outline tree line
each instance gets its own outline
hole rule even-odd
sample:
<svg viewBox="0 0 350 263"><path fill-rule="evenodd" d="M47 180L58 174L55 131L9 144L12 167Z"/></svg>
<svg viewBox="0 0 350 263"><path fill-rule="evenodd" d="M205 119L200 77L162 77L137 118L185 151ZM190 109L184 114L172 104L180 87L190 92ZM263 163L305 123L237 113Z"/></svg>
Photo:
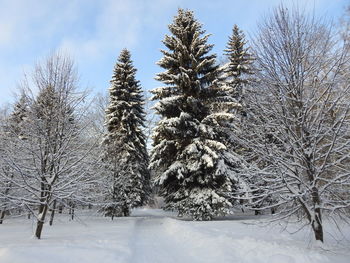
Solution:
<svg viewBox="0 0 350 263"><path fill-rule="evenodd" d="M158 119L156 123L148 121L145 98L128 50L122 50L114 69L107 99L101 96L90 100L88 94L79 88L76 69L72 60L61 54L55 54L36 66L31 79L26 79L21 86L21 93L11 112L1 111L0 156L0 224L7 214L19 211L37 219L36 237L40 239L44 223L49 215L52 224L55 212L68 207L73 215L75 206L96 206L103 215L110 217L129 216L132 208L147 204L155 194L164 198L164 209L177 211L179 216L188 216L195 220L211 220L216 217L231 214L234 208L250 209L257 214L273 213L272 220L295 221L312 229L316 240L324 241L323 218L350 219L350 182L349 151L350 147L349 110L349 24L346 19L342 27L337 28L323 20L299 11L279 6L260 24L256 35L249 46L242 31L235 24L224 51L225 61L219 64L209 41L209 36L191 10L179 9L163 41L165 49L161 50L163 56L157 64L164 70L155 77L164 86L152 90L153 109ZM151 150L147 151L148 131L153 128Z"/></svg>

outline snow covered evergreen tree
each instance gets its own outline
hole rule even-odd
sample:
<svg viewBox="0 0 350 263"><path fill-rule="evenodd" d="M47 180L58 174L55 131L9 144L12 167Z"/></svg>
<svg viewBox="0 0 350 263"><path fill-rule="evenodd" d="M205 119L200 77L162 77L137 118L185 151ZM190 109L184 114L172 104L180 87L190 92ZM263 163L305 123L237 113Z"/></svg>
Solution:
<svg viewBox="0 0 350 263"><path fill-rule="evenodd" d="M242 168L253 160L256 160L256 156L249 149L245 147L239 142L241 137L247 138L246 130L252 128L249 126L254 125L254 113L244 98L249 90L247 87L254 82L253 73L254 75L253 63L254 59L247 46L244 33L237 25L234 25L225 50L224 51L228 61L222 68L222 75L220 79L223 89L236 100L237 104L226 104L226 110L234 113L236 118L233 128L227 133L230 133L229 139L231 152L240 162L234 166L238 167L236 177L239 178L240 187L236 188L235 197L239 199L242 205L255 209L260 206L253 201L249 204L243 200L249 201L255 195L259 195L259 188L262 183L258 176L247 176L242 174ZM258 214L259 210L254 211Z"/></svg>
<svg viewBox="0 0 350 263"><path fill-rule="evenodd" d="M15 174L14 168L10 166L8 162L5 161L4 154L5 154L3 150L9 146L8 140L14 141L13 140L20 142L25 138L24 134L24 130L23 123L26 119L28 114L28 109L29 103L26 95L23 91L19 100L15 103L13 111L6 119L2 125L0 133L1 141L1 145L0 158L1 158L0 167L0 224L2 224L6 213L14 207L18 207L18 203L14 202L8 196L14 192L12 191L21 191L14 186L13 181Z"/></svg>
<svg viewBox="0 0 350 263"><path fill-rule="evenodd" d="M15 136L17 136L22 139L24 139L23 135L24 135L23 125L23 121L25 121L27 117L28 113L29 101L26 94L23 91L19 99L14 106L14 109L9 119L9 126L8 128L10 133L11 133Z"/></svg>
<svg viewBox="0 0 350 263"><path fill-rule="evenodd" d="M216 87L219 72L218 67L215 63L216 55L209 53L214 45L207 44L208 37L200 24L195 18L192 11L179 9L173 23L169 25L170 35L166 35L163 41L168 50L161 50L164 56L157 64L166 70L158 74L156 79L167 85L153 90L154 100L160 100L155 106L156 113L161 116L153 135L154 140L150 166L155 172L155 183L160 189L160 193L165 199L167 209L177 210L180 216L184 214L191 216L195 220L211 220L214 216L227 214L232 206L230 195L232 191L232 182L229 176L232 172L230 167L225 161L229 159L226 146L217 132L220 127L220 120L226 120L232 118L232 114L213 111L213 104L219 100L219 93Z"/></svg>
<svg viewBox="0 0 350 263"><path fill-rule="evenodd" d="M236 98L238 102L242 103L243 90L243 86L249 82L247 76L253 74L252 68L252 64L253 60L252 56L245 45L246 45L245 37L243 31L239 29L238 25L234 25L232 32L232 34L229 38L226 49L224 50L227 57L229 61L224 67L224 75L226 84L231 88L231 92L232 96Z"/></svg>
<svg viewBox="0 0 350 263"><path fill-rule="evenodd" d="M121 53L116 64L109 91L110 95L110 101L106 111L106 120L107 132L104 139L104 143L106 151L104 157L110 176L111 190L109 199L107 204L104 208L105 215L113 217L116 216L129 216L131 208L143 205L147 199L150 192L150 174L148 168L148 162L149 160L146 148L145 137L142 130L145 120L145 115L143 107L144 103L142 95L142 91L139 82L135 78L136 70L132 63L130 52L124 48Z"/></svg>

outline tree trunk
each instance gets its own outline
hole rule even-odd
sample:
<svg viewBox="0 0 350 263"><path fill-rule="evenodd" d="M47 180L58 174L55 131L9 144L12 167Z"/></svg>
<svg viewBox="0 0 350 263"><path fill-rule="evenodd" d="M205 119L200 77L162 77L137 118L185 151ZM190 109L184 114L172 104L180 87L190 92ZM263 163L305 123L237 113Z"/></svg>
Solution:
<svg viewBox="0 0 350 263"><path fill-rule="evenodd" d="M313 187L312 190L312 199L314 203L315 207L314 210L315 218L311 221L312 226L315 236L316 240L318 240L322 242L324 242L323 236L323 232L322 217L320 206L320 199L318 189L315 187Z"/></svg>
<svg viewBox="0 0 350 263"><path fill-rule="evenodd" d="M244 203L244 201L245 200L241 199L239 201L241 208L241 210L244 214L245 210L244 212L244 205L243 207Z"/></svg>
<svg viewBox="0 0 350 263"><path fill-rule="evenodd" d="M4 209L5 210L1 210L0 213L0 224L4 223L3 222L3 220L5 216L6 210Z"/></svg>
<svg viewBox="0 0 350 263"><path fill-rule="evenodd" d="M312 223L312 227L314 232L315 238L318 241L324 242L323 232L323 228L322 223L318 223L319 220L315 219ZM316 215L316 219L318 217L317 213Z"/></svg>
<svg viewBox="0 0 350 263"><path fill-rule="evenodd" d="M75 217L74 211L75 213L74 209L75 205L73 204L72 203L71 210L71 219L74 220L74 215Z"/></svg>
<svg viewBox="0 0 350 263"><path fill-rule="evenodd" d="M53 203L53 206L51 210L51 214L50 218L49 225L52 226L55 213L56 205L56 199Z"/></svg>
<svg viewBox="0 0 350 263"><path fill-rule="evenodd" d="M12 183L10 182L8 182L4 185L6 185L6 188L4 193L6 197L8 195L12 186ZM0 211L0 224L4 223L3 222L3 220L5 216L7 207L6 208L6 205L4 209ZM11 173L11 177L9 178L13 179L14 175L15 174Z"/></svg>
<svg viewBox="0 0 350 263"><path fill-rule="evenodd" d="M125 203L123 206L123 215L125 216L129 216L130 214L129 208L127 204Z"/></svg>
<svg viewBox="0 0 350 263"><path fill-rule="evenodd" d="M46 204L42 205L40 205L39 210L39 215L37 223L37 227L35 232L35 236L39 239L41 238L42 229L43 229L44 222L48 208L48 205Z"/></svg>

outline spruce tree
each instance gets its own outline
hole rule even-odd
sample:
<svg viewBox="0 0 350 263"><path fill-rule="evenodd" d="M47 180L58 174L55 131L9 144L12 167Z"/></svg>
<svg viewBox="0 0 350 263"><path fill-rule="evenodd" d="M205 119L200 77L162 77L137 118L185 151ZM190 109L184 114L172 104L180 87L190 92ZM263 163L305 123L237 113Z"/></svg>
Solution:
<svg viewBox="0 0 350 263"><path fill-rule="evenodd" d="M109 88L110 99L109 104L106 110L106 122L107 132L104 139L104 143L106 151L105 160L111 175L112 186L109 201L104 209L106 216L129 216L131 208L143 205L147 199L150 191L150 174L148 168L148 156L146 148L145 137L142 130L145 121L144 104L141 87L135 77L136 71L132 63L130 52L124 48L121 53L115 66L110 89Z"/></svg>
<svg viewBox="0 0 350 263"><path fill-rule="evenodd" d="M2 135L1 133L4 145L6 142L6 147L10 147L10 142L19 143L23 143L20 141L25 139L25 130L23 124L26 120L28 116L28 110L29 102L26 95L23 91L19 100L15 104L12 112L5 123L2 128L4 132ZM5 156L2 150L0 152L0 157L2 160L0 163L1 172L3 176L2 180L0 180L0 195L4 197L0 199L0 224L2 224L6 213L11 207L13 205L7 198L8 195L12 194L13 181L15 174L15 170L7 162L3 161Z"/></svg>
<svg viewBox="0 0 350 263"><path fill-rule="evenodd" d="M232 183L229 177L231 171L226 162L226 147L217 132L220 123L219 119L231 118L230 114L223 114L213 111L213 104L219 97L216 87L219 72L215 54L209 54L213 46L207 43L208 37L200 24L195 18L192 11L179 9L173 23L169 25L170 35L166 35L163 41L168 50L161 50L164 56L158 63L165 71L157 75L156 79L167 85L153 90L154 100L160 100L155 106L156 113L160 115L161 119L158 123L153 135L154 140L150 167L155 171L155 183L160 189L160 193L165 199L166 209L177 210L180 216L184 214L191 216L195 220L211 220L214 216L228 214L232 204L229 200L232 189Z"/></svg>
<svg viewBox="0 0 350 263"><path fill-rule="evenodd" d="M249 123L254 121L249 106L245 101L244 95L247 91L246 88L252 80L251 76L253 73L252 62L253 64L253 57L249 52L243 31L236 25L234 25L231 36L229 36L228 42L225 50L224 51L228 61L222 68L222 74L220 78L220 88L236 102L224 103L224 111L233 113L235 116L235 121L226 127L230 128L222 130L222 134L228 141L230 151L235 161L231 162L235 171L235 179L236 183L234 189L234 199L239 200L242 206L244 203L244 199L250 198L250 178L248 178L242 174L242 169L245 165L242 163L251 160L251 153L242 144L239 138L244 135Z"/></svg>
<svg viewBox="0 0 350 263"><path fill-rule="evenodd" d="M28 113L29 101L26 94L23 91L18 101L15 103L13 111L9 118L9 125L8 130L15 136L21 139L25 139L24 132L23 123L27 118Z"/></svg>
<svg viewBox="0 0 350 263"><path fill-rule="evenodd" d="M225 54L228 58L228 62L224 68L225 83L230 87L230 91L232 95L236 98L238 102L242 103L243 89L244 85L248 84L249 80L246 76L253 74L252 67L253 58L246 46L247 43L243 31L239 29L240 28L235 24L232 30L232 34L229 38L225 51Z"/></svg>

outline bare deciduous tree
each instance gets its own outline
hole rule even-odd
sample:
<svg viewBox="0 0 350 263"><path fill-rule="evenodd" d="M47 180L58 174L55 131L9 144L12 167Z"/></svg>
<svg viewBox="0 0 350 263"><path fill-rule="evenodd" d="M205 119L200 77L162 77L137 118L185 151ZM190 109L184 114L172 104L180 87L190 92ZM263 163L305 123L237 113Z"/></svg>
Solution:
<svg viewBox="0 0 350 263"><path fill-rule="evenodd" d="M256 165L250 173L261 183L258 187L263 189L263 193L254 197L257 203L273 197L277 200L272 204L265 203L264 208L279 207L278 218L289 218L299 214L299 221L311 226L316 240L324 241L322 217L326 215L344 214L350 203L349 195L345 195L350 185L349 159L350 141L349 125L350 118L349 81L349 70L346 66L347 60L347 44L337 40L337 36L333 35L331 26L323 23L296 10L290 11L280 6L260 27L259 34L255 43L255 49L257 66L260 70L257 74L258 81L250 90L247 97L252 121L247 128L244 135L249 141L243 138L241 142L254 151Z"/></svg>
<svg viewBox="0 0 350 263"><path fill-rule="evenodd" d="M91 170L95 160L89 154L91 147L91 141L87 145L85 131L87 127L83 103L86 97L85 92L78 92L76 71L73 63L69 58L59 54L55 54L47 59L44 63L37 65L33 74L33 82L27 85L26 89L32 93L38 89L38 95L30 97L31 103L27 119L23 125L25 139L20 142L15 138L6 142L9 146L6 152L6 162L16 174L13 178L4 178L10 181L13 186L22 189L21 195L12 195L7 197L31 210L37 219L37 225L35 233L36 237L40 239L46 216L50 207L55 208L57 202L65 202L67 205L86 200L85 195L92 181Z"/></svg>

